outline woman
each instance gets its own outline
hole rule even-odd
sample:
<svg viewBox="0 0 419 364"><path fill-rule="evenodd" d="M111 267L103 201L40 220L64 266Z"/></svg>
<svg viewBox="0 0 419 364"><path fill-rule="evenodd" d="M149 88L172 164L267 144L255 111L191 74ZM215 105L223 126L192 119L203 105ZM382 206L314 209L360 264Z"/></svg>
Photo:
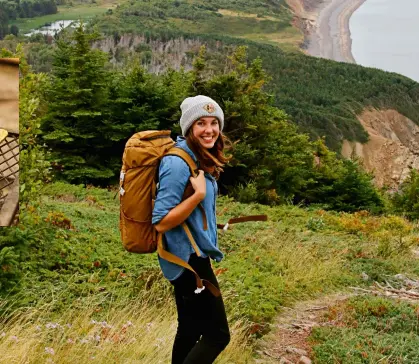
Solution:
<svg viewBox="0 0 419 364"><path fill-rule="evenodd" d="M183 137L178 137L176 146L188 152L198 165L199 175L195 178L191 177L188 165L178 156L166 156L162 159L159 170L159 185L153 213L153 223L158 232L163 233L166 241L166 249L190 264L200 277L209 281L219 289L218 283L211 267L210 258L218 262L224 257L218 246L215 207L217 188L216 180L222 170L221 168L228 160L223 153L225 138L221 133L224 125L224 114L219 105L209 97L200 95L187 98L181 104L182 115L180 122ZM194 274L188 270L164 260L158 257L164 276L173 284L178 316L178 326L172 353L172 364L212 363L230 341L230 335L222 297L216 297L207 289L196 291L196 282ZM186 234L180 224L185 221L189 227L201 253L200 257L196 255ZM182 201L182 197L189 180L195 192L189 197ZM205 210L208 228L204 230L201 210L197 207L200 203Z"/></svg>

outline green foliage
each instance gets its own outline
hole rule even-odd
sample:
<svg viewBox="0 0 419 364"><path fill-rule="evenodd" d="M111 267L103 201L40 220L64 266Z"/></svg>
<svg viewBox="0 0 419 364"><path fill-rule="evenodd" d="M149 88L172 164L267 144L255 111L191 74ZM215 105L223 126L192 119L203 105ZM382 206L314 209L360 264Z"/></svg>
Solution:
<svg viewBox="0 0 419 364"><path fill-rule="evenodd" d="M215 99L220 104L226 116L224 132L234 143L232 152L234 157L229 168L221 175L220 184L228 187L239 196L245 191L234 190L234 186L245 185L252 180L258 192L256 201L265 202L271 201L274 196L287 197L300 189L305 184L306 170L311 168L312 158L310 143L306 136L298 133L294 125L288 122L286 114L280 110L270 105L270 97L263 88L268 78L261 65L261 61L257 59L248 66L246 58L246 49L240 46L229 59L227 69L208 79L207 74L204 49L194 63L193 73L194 77L190 91L191 94L205 94ZM279 197L273 199L279 200Z"/></svg>
<svg viewBox="0 0 419 364"><path fill-rule="evenodd" d="M91 49L89 43L98 37L98 33L85 33L82 24L71 34L63 33L58 40L52 75L51 84L47 91L49 106L48 113L42 122L43 139L54 151L54 158L63 176L69 180L77 182L85 182L93 180L103 181L112 177L114 173L108 165L109 160L106 156L107 150L119 136L113 134L115 128L109 115L109 83L112 77L105 68L106 56L103 52Z"/></svg>
<svg viewBox="0 0 419 364"><path fill-rule="evenodd" d="M400 187L398 192L395 193L391 199L395 210L398 213L406 215L409 219L419 219L419 171L412 169L408 178L404 181Z"/></svg>
<svg viewBox="0 0 419 364"><path fill-rule="evenodd" d="M19 28L15 25L14 24L10 26L10 34L13 34L14 36L18 36L19 30Z"/></svg>
<svg viewBox="0 0 419 364"><path fill-rule="evenodd" d="M220 181L239 201L246 202L255 201L272 204L288 201L323 204L324 208L342 211L372 210L378 212L383 204L372 182L372 176L364 172L356 161L345 161L338 159L335 153L329 151L322 140L310 142L307 136L299 133L294 125L289 122L285 113L271 105L271 98L264 88L269 79L261 64L261 59L256 59L248 66L245 48L239 47L229 59L226 69L209 77L208 65L204 47L194 63L193 78L190 93L209 95L219 102L226 115L224 132L233 142L233 159L222 175ZM319 160L316 166L314 162L315 156Z"/></svg>
<svg viewBox="0 0 419 364"><path fill-rule="evenodd" d="M354 212L361 210L368 210L377 213L382 211L383 203L377 190L372 183L373 176L364 171L356 161L346 160L335 160L335 170L337 174L331 178L324 178L324 175L317 179L314 179L315 183L315 188L309 192L311 197L308 201L316 203L320 203L324 204L324 208L340 211Z"/></svg>
<svg viewBox="0 0 419 364"><path fill-rule="evenodd" d="M136 131L154 129L170 129L178 133L179 105L185 96L205 94L218 101L226 115L224 132L233 142L233 159L222 175L220 181L222 191L230 193L241 201L255 201L272 204L288 202L321 203L327 208L348 211L380 208L380 199L371 184L370 177L351 162L340 161L321 141L311 143L307 135L299 134L296 126L288 121L285 113L271 105L272 97L265 90L268 77L259 58L248 64L246 47L240 47L229 57L224 69L213 70L203 46L191 72L169 70L161 76L148 74L136 60L125 70L107 71L104 54L90 48L88 41L97 38L95 34L86 33L80 26L68 39L65 32L58 41L51 84L48 90L49 104L48 113L42 122L43 138L53 150L55 167L65 179L78 183L109 184L118 174L125 141ZM314 155L322 159L319 167L314 166Z"/></svg>
<svg viewBox="0 0 419 364"><path fill-rule="evenodd" d="M8 34L9 32L8 25L9 17L7 12L4 8L3 3L0 3L0 40L4 38L4 36Z"/></svg>
<svg viewBox="0 0 419 364"><path fill-rule="evenodd" d="M387 108L395 109L419 124L418 100L419 84L406 77L356 65L331 61L295 53L288 53L281 50L282 43L270 44L254 42L248 39L260 39L260 35L274 34L281 40L282 29L291 29L292 14L281 1L212 1L207 8L198 8L204 2L199 0L177 2L182 6L182 14L173 13L169 18L166 8L171 8L169 2L165 8L161 1L152 1L127 4L110 16L95 19L91 25L98 25L103 32L110 35L114 31L121 33L145 34L148 43L152 38L164 42L178 38L199 39L214 53L225 54L228 48L244 45L249 46L249 56L251 60L260 57L268 74L273 78L267 89L274 95L273 103L288 114L296 124L314 140L325 136L326 143L332 150L340 152L342 139L354 141L366 142L369 137L355 116L366 107ZM266 19L261 22L251 17L223 16L209 16L208 12L215 12L219 9L229 9L238 13L253 14L263 14L279 18L271 22ZM142 9L160 9L162 18L141 14ZM182 15L192 9L198 18L201 14L206 19L192 20L185 19ZM222 67L223 63L216 63L217 67ZM171 7L176 11L176 5Z"/></svg>
<svg viewBox="0 0 419 364"><path fill-rule="evenodd" d="M126 70L114 73L110 93L110 99L113 100L110 110L111 132L107 137L114 142L105 149L103 146L103 153L108 153L107 160L113 161L107 165L116 173L118 173L121 166L121 158L126 140L134 133L145 130L171 129L175 121L172 116L178 111L181 102L181 98L184 93L179 88L187 88L187 81L181 72L167 72L162 78L157 76L147 73L137 60Z"/></svg>
<svg viewBox="0 0 419 364"><path fill-rule="evenodd" d="M51 305L51 311L59 315L71 304L82 306L85 301L96 302L101 309L117 296L135 300L141 294L147 295L147 290L158 292L159 305L166 305L169 298L170 284L163 278L155 255L142 255L126 253L122 246L118 229L119 200L114 199L115 192L90 186L74 185L62 182L54 182L46 185L42 191L42 202L37 209L26 209L24 225L20 228L7 230L15 233L4 237L0 244L11 247L10 240L15 245L14 252L21 256L15 258L8 256L9 261L16 260L17 264L11 266L17 274L3 272L4 281L2 296L16 305L44 307L47 303ZM263 334L281 306L290 305L299 300L334 291L343 287L362 284L361 272L366 271L372 278L376 275L387 280L386 274L394 274L401 271L408 273L417 266L408 255L390 255L381 266L378 258L367 259L355 252L343 253L358 245L361 250L370 249L372 240L342 231L339 226L331 223L330 219L356 219L353 215L322 212L321 218L323 222L321 229L315 232L307 230L307 223L319 218L317 212L290 206L268 206L238 203L227 197L221 197L217 204L217 220L222 223L233 217L266 213L268 217L268 222L252 222L234 225L223 234L219 233L219 244L226 257L221 263L214 263L214 269L221 286L230 320L252 320L255 336ZM399 226L398 222L379 219L387 228ZM20 286L14 286L14 279L20 278Z"/></svg>
<svg viewBox="0 0 419 364"><path fill-rule="evenodd" d="M315 363L334 363L338 362L353 363L367 363L384 361L389 358L395 363L409 362L414 363L419 360L419 354L417 343L419 339L418 320L417 316L418 306L407 303L394 301L385 298L369 297L354 297L344 303L331 308L326 316L326 321L334 321L334 325L326 325L320 328L313 329L311 336Z"/></svg>
<svg viewBox="0 0 419 364"><path fill-rule="evenodd" d="M136 60L126 69L115 71L109 70L105 53L91 49L89 43L98 37L98 34L85 32L81 25L71 34L63 32L57 42L51 81L47 94L49 102L48 112L42 123L43 140L52 148L57 174L70 181L77 183L86 183L107 184L119 173L121 158L126 140L134 133L142 130L159 129L171 129L175 121L172 116L178 113L179 105L186 92L190 77L183 72L169 71L160 77L147 73Z"/></svg>
<svg viewBox="0 0 419 364"><path fill-rule="evenodd" d="M10 34L17 36L19 29L15 24L8 27L9 20L14 20L18 18L30 18L47 14L53 14L57 13L57 6L54 0L25 0L23 1L15 0L9 1L0 1L0 40L3 39L5 35Z"/></svg>

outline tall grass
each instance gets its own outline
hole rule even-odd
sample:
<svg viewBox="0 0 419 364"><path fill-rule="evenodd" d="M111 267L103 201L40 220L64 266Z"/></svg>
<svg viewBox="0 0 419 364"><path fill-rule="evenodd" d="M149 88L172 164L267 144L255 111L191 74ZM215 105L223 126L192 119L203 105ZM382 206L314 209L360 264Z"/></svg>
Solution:
<svg viewBox="0 0 419 364"><path fill-rule="evenodd" d="M0 363L10 364L19 363L85 363L89 362L106 363L146 363L153 364L169 362L177 323L174 302L165 296L165 303L161 305L162 298L157 291L144 291L135 299L118 298L112 302L113 296L107 295L91 296L59 313L54 311L54 302L35 308L20 309L0 319ZM238 320L231 326L232 340L227 348L216 363L248 363L251 357L246 334L248 330L246 322ZM101 303L106 303L105 310Z"/></svg>
<svg viewBox="0 0 419 364"><path fill-rule="evenodd" d="M121 244L118 229L118 202L114 197L114 191L55 182L46 187L40 210L33 212L34 225L28 227L23 236L29 238L30 255L26 261L18 264L22 271L20 291L3 297L8 301L0 305L0 352L5 354L0 357L0 363L44 363L48 360L55 363L82 363L94 360L99 363L166 363L170 361L170 352L176 329L176 313L170 285L162 275L155 255L138 255L125 252ZM411 251L419 246L418 226L402 218L394 216L376 216L363 212L351 214L329 212L315 209L302 209L295 206L268 206L238 203L227 197L219 197L217 204L217 221L224 224L229 218L266 213L269 221L234 225L225 232L219 234L219 244L226 257L222 262L213 264L220 285L232 331L232 341L216 363L250 363L260 337L269 331L273 319L283 307L292 305L299 301L343 290L349 286L367 286L375 282L386 282L399 273L414 277L419 274L418 264Z"/></svg>

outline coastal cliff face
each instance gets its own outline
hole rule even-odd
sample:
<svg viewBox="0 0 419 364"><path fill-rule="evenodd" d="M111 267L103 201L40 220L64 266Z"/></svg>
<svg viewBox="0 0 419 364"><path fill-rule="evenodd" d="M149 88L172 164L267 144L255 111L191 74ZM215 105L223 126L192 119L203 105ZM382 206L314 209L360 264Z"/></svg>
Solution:
<svg viewBox="0 0 419 364"><path fill-rule="evenodd" d="M368 133L370 138L369 142L364 144L344 141L342 149L342 155L347 158L355 155L361 158L366 169L374 174L374 181L377 186L388 186L395 189L408 177L411 169L419 169L419 126L409 119L394 110L365 110L358 118L365 129Z"/></svg>
<svg viewBox="0 0 419 364"><path fill-rule="evenodd" d="M294 13L293 25L302 31L304 38L304 42L301 46L302 50L306 48L308 44L308 38L310 34L314 31L316 24L316 20L318 16L317 8L324 0L286 0L288 5Z"/></svg>
<svg viewBox="0 0 419 364"><path fill-rule="evenodd" d="M394 110L365 110L358 118L360 122L369 135L369 142L364 144L357 142L344 141L341 153L344 157L349 158L353 155L360 157L366 169L374 174L374 181L377 186L388 186L395 189L406 179L412 169L419 169L419 127L412 121ZM295 14L294 23L304 33L305 41L302 47L308 54L338 61L355 62L351 53L351 40L346 23L355 9L364 1L353 1L352 7L348 0L347 6L341 9L336 19L341 19L335 25L335 32L340 33L340 37L330 36L331 19L337 16L332 8L325 12L324 5L331 0L287 0L288 4ZM326 26L321 25L322 18ZM343 4L342 0L336 4ZM335 51L331 52L334 45ZM323 16L319 13L324 12Z"/></svg>

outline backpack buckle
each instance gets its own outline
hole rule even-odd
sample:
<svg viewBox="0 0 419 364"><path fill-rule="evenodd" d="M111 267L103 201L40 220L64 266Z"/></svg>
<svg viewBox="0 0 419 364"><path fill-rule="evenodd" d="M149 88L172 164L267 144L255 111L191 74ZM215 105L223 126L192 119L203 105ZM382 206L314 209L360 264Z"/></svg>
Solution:
<svg viewBox="0 0 419 364"><path fill-rule="evenodd" d="M226 223L222 230L223 230L224 234L226 232L229 226L229 223Z"/></svg>
<svg viewBox="0 0 419 364"><path fill-rule="evenodd" d="M203 288L196 287L198 288L194 291L195 294L199 294L201 292L205 289L205 286L201 287Z"/></svg>

